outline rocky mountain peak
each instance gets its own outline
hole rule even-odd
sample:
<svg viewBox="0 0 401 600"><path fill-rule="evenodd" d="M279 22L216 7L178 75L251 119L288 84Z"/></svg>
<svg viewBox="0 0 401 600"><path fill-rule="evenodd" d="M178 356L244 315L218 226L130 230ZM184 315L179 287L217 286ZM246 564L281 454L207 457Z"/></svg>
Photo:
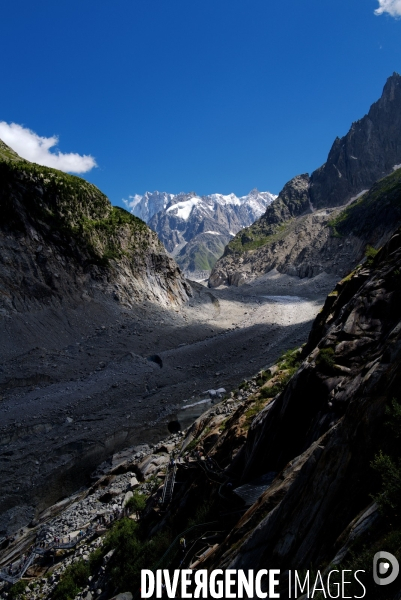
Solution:
<svg viewBox="0 0 401 600"><path fill-rule="evenodd" d="M306 173L304 174L298 175L288 182L280 193L279 198L286 202L287 206L294 216L298 213L302 212L306 209L308 202L308 193L310 181L309 175Z"/></svg>
<svg viewBox="0 0 401 600"><path fill-rule="evenodd" d="M400 93L401 75L394 71L393 75L388 78L384 87L382 97L380 101L383 103L391 102L396 100L396 96Z"/></svg>
<svg viewBox="0 0 401 600"><path fill-rule="evenodd" d="M251 197L257 196L259 195L259 191L258 188L254 187L256 188L254 188L250 191L248 196L253 196Z"/></svg>
<svg viewBox="0 0 401 600"><path fill-rule="evenodd" d="M391 172L395 165L401 164L401 77L397 72L387 79L380 99L372 105L367 115L353 123L348 133L342 138L336 138L329 153L327 162L313 173L311 177L310 193L312 204L317 208L338 206L343 204L362 191L370 188L373 183Z"/></svg>

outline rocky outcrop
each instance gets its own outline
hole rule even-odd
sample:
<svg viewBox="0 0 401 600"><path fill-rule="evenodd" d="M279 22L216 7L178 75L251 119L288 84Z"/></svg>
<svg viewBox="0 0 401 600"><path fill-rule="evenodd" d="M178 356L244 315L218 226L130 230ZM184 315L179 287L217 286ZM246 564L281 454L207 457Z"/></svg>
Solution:
<svg viewBox="0 0 401 600"><path fill-rule="evenodd" d="M341 241L330 240L330 223L340 209L344 215L345 205L358 199L378 180L389 174L401 164L401 76L395 73L387 81L381 98L371 108L367 116L354 124L344 138L335 141L325 164L310 175L300 175L286 184L276 200L268 207L264 215L251 226L241 231L228 244L221 259L216 264L209 279L210 288L221 284L238 285L264 274L273 268L285 273L302 277L312 277L324 270L342 277L362 259L366 243L372 244L371 238L383 244L386 239L375 235L375 231L384 231L383 221L387 219L384 198L375 214L369 212L370 219L364 218L365 228L362 235L361 227L355 227L343 234L348 238ZM392 210L390 215L398 217L387 228L387 234L399 223L400 215ZM351 247L344 252L346 246Z"/></svg>
<svg viewBox="0 0 401 600"><path fill-rule="evenodd" d="M0 308L5 316L17 311L33 310L52 305L57 306L71 302L85 302L95 297L130 307L139 301L148 300L167 306L181 303L188 298L189 288L175 263L167 254L155 234L140 220L122 209L112 206L109 201L96 187L81 179L22 160L2 142L0 167L1 175L0 204L2 215L0 234L1 255L0 262L0 277L1 283Z"/></svg>

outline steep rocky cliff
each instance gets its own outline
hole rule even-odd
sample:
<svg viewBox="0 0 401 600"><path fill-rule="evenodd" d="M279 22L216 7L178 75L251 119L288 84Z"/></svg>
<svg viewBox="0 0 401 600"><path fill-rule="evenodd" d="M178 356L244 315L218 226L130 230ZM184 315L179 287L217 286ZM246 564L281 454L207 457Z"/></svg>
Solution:
<svg viewBox="0 0 401 600"><path fill-rule="evenodd" d="M241 231L228 244L221 259L216 264L208 281L211 288L222 284L237 285L261 275L275 267L282 272L303 277L311 277L324 270L342 276L362 259L367 236L366 227L364 239L352 237L352 232L348 232L342 242L328 243L329 232L328 223L338 215L336 211L363 195L375 182L401 166L401 77L395 72L387 81L381 98L372 106L368 114L354 124L344 138L335 141L325 164L309 176L305 174L296 177L286 184L276 200L268 207L264 215L251 226ZM374 230L382 227L382 218L386 219L384 206L383 214L377 211L374 220L364 220L374 238ZM345 243L350 247L349 258L342 256Z"/></svg>
<svg viewBox="0 0 401 600"><path fill-rule="evenodd" d="M330 151L326 163L312 174L311 178L310 195L313 206L317 208L342 205L353 196L370 187L375 181L391 172L395 165L399 166L401 155L401 76L395 72L386 82L381 98L372 105L367 115L353 123L348 133L342 138L336 138Z"/></svg>
<svg viewBox="0 0 401 600"><path fill-rule="evenodd" d="M71 302L82 302L96 296L130 306L141 300L148 299L166 305L183 302L187 297L189 289L173 260L168 257L157 237L142 221L122 209L112 206L107 198L93 185L77 177L22 160L1 141L0 152L0 204L2 215L0 231L1 240L0 273L1 286L0 307L4 316L16 311L32 310L51 305L59 306Z"/></svg>

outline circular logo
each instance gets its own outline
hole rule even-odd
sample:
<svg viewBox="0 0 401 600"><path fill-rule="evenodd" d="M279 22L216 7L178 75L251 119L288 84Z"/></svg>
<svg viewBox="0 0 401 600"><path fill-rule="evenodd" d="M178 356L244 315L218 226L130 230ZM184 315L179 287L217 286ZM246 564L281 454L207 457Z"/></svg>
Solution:
<svg viewBox="0 0 401 600"><path fill-rule="evenodd" d="M395 556L385 551L381 551L376 553L373 560L373 577L376 584L381 585L388 585L395 581L399 573L399 565L398 561Z"/></svg>

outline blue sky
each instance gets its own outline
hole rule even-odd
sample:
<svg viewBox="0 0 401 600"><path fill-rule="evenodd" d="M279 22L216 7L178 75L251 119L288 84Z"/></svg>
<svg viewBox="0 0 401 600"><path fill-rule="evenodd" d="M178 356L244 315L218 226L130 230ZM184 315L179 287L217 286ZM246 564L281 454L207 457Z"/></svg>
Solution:
<svg viewBox="0 0 401 600"><path fill-rule="evenodd" d="M312 171L324 162L334 138L345 134L352 122L363 116L380 94L388 76L401 70L401 7L401 0L381 0L381 16L373 13L379 8L379 0L201 0L55 0L15 0L3 4L0 26L1 70L0 121L18 124L45 138L59 136L58 146L52 151L93 156L98 166L82 175L100 187L116 205L132 194L155 190L172 192L189 191L205 194L214 192L244 194L254 187L278 193L287 180L299 173Z"/></svg>

